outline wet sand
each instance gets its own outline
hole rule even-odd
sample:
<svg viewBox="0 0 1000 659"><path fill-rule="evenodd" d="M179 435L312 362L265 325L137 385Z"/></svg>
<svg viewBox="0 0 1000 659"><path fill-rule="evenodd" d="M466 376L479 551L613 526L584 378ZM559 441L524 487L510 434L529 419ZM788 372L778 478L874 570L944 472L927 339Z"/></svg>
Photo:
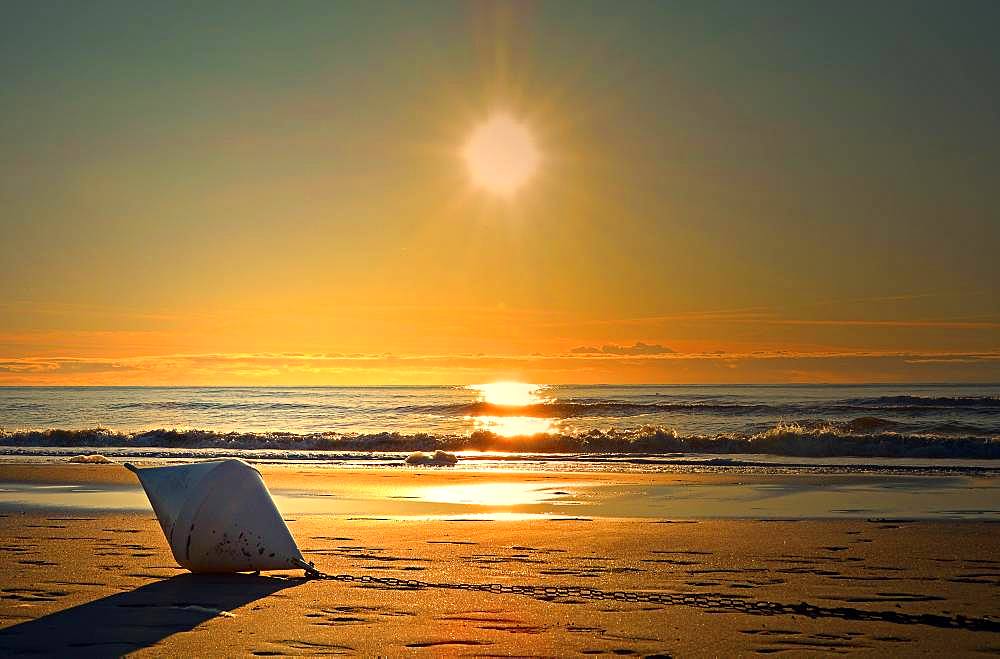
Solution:
<svg viewBox="0 0 1000 659"><path fill-rule="evenodd" d="M315 513L290 516L289 526L307 557L325 572L413 580L414 584L300 579L296 573L228 576L190 575L176 567L151 512L35 510L6 513L0 519L0 652L115 655L125 653L192 656L250 655L451 653L476 656L585 654L707 656L795 653L834 654L1000 653L1000 526L991 522L852 520L750 520L514 515L413 519ZM0 482L129 484L130 474L118 466L86 465L0 465ZM428 470L338 472L337 480L357 480L363 488L385 479L394 488L412 481L453 482L477 476ZM283 466L263 468L270 487L315 490L332 477L329 471ZM422 584L492 584L532 586L531 595L427 586Z"/></svg>

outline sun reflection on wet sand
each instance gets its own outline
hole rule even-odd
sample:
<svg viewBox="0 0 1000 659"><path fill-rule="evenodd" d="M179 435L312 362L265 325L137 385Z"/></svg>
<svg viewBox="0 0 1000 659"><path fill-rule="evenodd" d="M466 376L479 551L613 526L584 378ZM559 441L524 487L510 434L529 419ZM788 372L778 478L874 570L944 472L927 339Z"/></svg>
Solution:
<svg viewBox="0 0 1000 659"><path fill-rule="evenodd" d="M419 500L427 502L479 506L500 507L509 507L548 504L573 504L571 492L567 488L584 486L590 484L567 482L559 482L559 487L546 486L540 487L534 483L509 482L467 483L417 488L413 493Z"/></svg>
<svg viewBox="0 0 1000 659"><path fill-rule="evenodd" d="M955 520L997 520L995 478L985 477L873 474L867 475L654 473L606 474L593 477L547 475L539 482L540 475L486 472L476 475L466 472L402 471L387 479L381 472L361 470L315 474L282 482L280 466L267 464L265 474L276 487L271 490L279 510L286 516L327 515L364 519L557 519L568 514L592 518L737 519L905 518ZM16 515L26 511L142 511L151 515L150 503L138 484L126 486L95 481L69 485L47 485L14 480L0 481L0 514ZM294 470L309 469L313 466L293 465Z"/></svg>

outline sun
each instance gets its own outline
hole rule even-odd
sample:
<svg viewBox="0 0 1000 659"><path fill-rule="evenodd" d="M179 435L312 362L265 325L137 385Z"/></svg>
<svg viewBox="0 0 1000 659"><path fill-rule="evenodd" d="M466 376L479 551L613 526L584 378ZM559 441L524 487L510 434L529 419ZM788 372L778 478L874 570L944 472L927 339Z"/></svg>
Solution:
<svg viewBox="0 0 1000 659"><path fill-rule="evenodd" d="M533 134L525 124L506 112L499 112L492 115L473 130L461 153L471 181L476 187L500 197L510 198L536 174L540 161L540 155Z"/></svg>

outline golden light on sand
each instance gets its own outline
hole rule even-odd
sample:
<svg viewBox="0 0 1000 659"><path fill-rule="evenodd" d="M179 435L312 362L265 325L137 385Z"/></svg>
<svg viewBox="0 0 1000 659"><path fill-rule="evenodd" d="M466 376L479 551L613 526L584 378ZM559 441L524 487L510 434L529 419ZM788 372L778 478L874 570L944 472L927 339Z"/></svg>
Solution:
<svg viewBox="0 0 1000 659"><path fill-rule="evenodd" d="M527 126L507 113L496 113L474 129L463 149L462 153L471 181L476 187L501 197L510 197L534 176L539 166L540 154L532 134Z"/></svg>
<svg viewBox="0 0 1000 659"><path fill-rule="evenodd" d="M482 401L493 405L510 406L522 406L542 403L546 400L540 393L546 388L542 385L508 381L470 385L469 389L479 392Z"/></svg>

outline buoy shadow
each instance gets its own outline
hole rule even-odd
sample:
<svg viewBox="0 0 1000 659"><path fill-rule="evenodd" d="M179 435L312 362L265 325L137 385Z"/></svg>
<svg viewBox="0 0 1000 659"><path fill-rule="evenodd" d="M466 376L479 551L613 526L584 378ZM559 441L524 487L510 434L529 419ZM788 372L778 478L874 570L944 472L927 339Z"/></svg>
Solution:
<svg viewBox="0 0 1000 659"><path fill-rule="evenodd" d="M37 654L64 656L117 656L153 645L174 634L190 630L211 619L287 588L301 584L304 580L238 574L230 575L205 575L183 574L66 609L0 630L0 655Z"/></svg>

